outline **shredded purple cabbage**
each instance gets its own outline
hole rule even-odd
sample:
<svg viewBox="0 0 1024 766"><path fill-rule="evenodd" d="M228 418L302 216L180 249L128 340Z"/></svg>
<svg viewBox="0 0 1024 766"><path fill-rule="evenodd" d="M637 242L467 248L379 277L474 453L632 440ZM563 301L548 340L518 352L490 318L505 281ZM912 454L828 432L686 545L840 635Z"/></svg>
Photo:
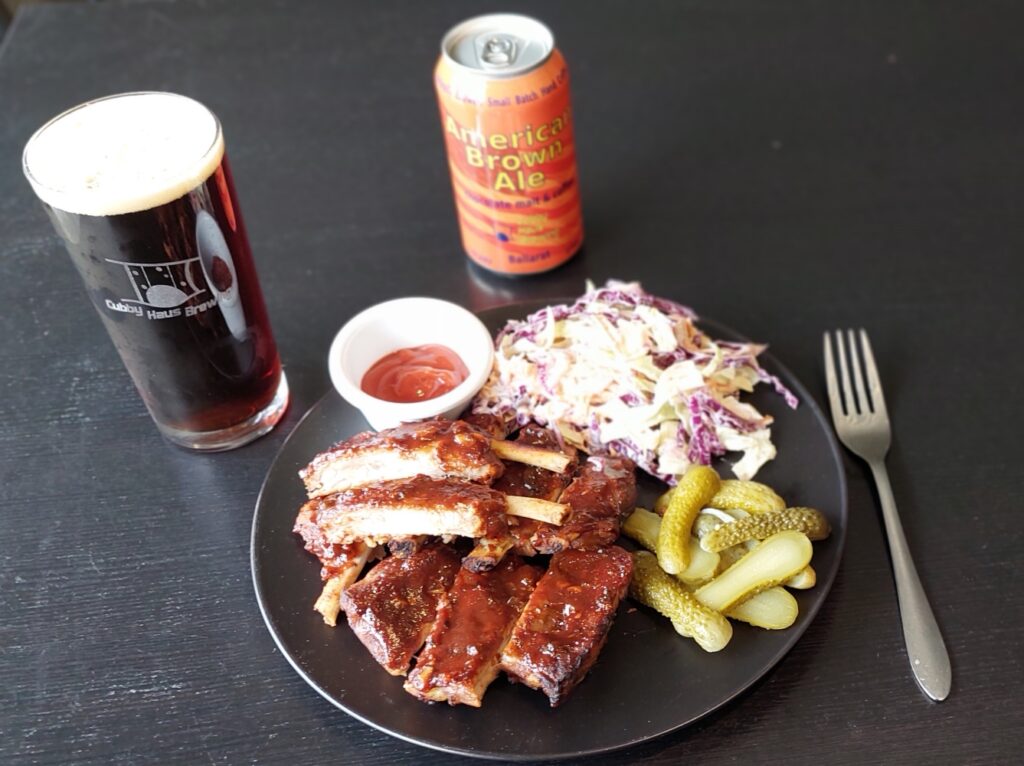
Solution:
<svg viewBox="0 0 1024 766"><path fill-rule="evenodd" d="M514 355L520 352L510 350L519 340L535 343L549 328L549 323L561 322L583 315L602 318L617 328L622 321L634 321L631 310L641 306L649 307L667 316L676 329L677 337L686 337L672 352L650 353L650 360L662 371L684 360L703 366L716 361L720 369L750 370L748 379L769 384L792 409L800 403L776 375L770 374L759 365L757 358L767 346L733 341L713 341L690 324L698 315L686 306L645 293L638 285L611 281L605 287L590 290L570 305L549 306L522 319L508 322L494 340L498 354ZM679 403L685 404L685 415L679 420L674 440L690 462L708 465L715 458L727 452L719 435L719 429L728 429L744 435L765 428L771 417L746 418L724 406L709 387L687 394ZM520 426L532 420L548 426L537 410L554 401L558 395L558 379L551 380L551 366L543 358L532 359L538 384L532 392L527 383L502 382L496 372L474 402L472 411L496 415ZM559 421L579 435L579 440L587 452L598 454L609 452L631 458L645 471L672 484L675 478L659 468L659 457L654 450L642 448L632 438L601 439L601 422L592 412L586 425ZM650 402L634 391L621 391L612 394L630 408L644 406ZM556 427L553 430L561 441L562 435ZM679 335L681 326L685 327L685 336Z"/></svg>
<svg viewBox="0 0 1024 766"><path fill-rule="evenodd" d="M768 373L762 368L754 362L754 366L758 373L759 380L770 383L775 391L783 397L790 408L795 410L799 405L799 400L781 381L777 376Z"/></svg>

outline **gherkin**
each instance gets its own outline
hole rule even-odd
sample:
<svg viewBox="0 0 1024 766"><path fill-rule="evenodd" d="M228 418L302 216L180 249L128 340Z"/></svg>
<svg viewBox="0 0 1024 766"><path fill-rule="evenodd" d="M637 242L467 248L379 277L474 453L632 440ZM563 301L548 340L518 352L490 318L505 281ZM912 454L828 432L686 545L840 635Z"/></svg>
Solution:
<svg viewBox="0 0 1024 766"><path fill-rule="evenodd" d="M708 552L719 552L734 545L750 540L763 540L779 532L786 531L794 531L804 533L811 540L825 539L830 533L830 525L822 513L812 508L802 507L795 507L759 514L754 514L729 524L724 524L710 531L701 538L701 547Z"/></svg>
<svg viewBox="0 0 1024 766"><path fill-rule="evenodd" d="M622 533L629 538L651 551L655 551L661 523L661 517L654 513L638 506L634 511L624 522L622 528Z"/></svg>
<svg viewBox="0 0 1024 766"><path fill-rule="evenodd" d="M621 533L654 553L661 524L661 516L638 506L623 524ZM675 576L688 585L701 584L712 578L718 569L720 558L719 554L703 551L697 539L692 536L688 540L688 545L690 560L687 569Z"/></svg>
<svg viewBox="0 0 1024 766"><path fill-rule="evenodd" d="M721 483L717 473L709 467L699 465L690 467L680 480L671 497L660 527L656 548L658 563L664 571L670 574L680 574L686 570L690 561L689 542L692 526L701 509L705 507L718 490Z"/></svg>
<svg viewBox="0 0 1024 766"><path fill-rule="evenodd" d="M770 487L758 482L728 479L722 481L718 491L708 504L712 507L722 509L740 509L753 514L765 513L784 509L786 505L784 500Z"/></svg>
<svg viewBox="0 0 1024 766"><path fill-rule="evenodd" d="M751 596L783 583L810 563L813 551L811 542L803 533L787 530L773 535L761 543L721 574L693 593L702 603L711 608L724 613Z"/></svg>
<svg viewBox="0 0 1024 766"><path fill-rule="evenodd" d="M720 562L720 554L707 552L701 548L698 540L691 536L688 542L690 560L687 569L675 576L685 584L692 586L701 584L713 578L717 572Z"/></svg>
<svg viewBox="0 0 1024 766"><path fill-rule="evenodd" d="M691 531L692 534L699 539L703 538L709 532L727 522L725 522L721 519L708 513L700 513L695 521Z"/></svg>
<svg viewBox="0 0 1024 766"><path fill-rule="evenodd" d="M816 583L816 572L810 564L808 566L783 583L784 587L800 590L812 589Z"/></svg>
<svg viewBox="0 0 1024 766"><path fill-rule="evenodd" d="M674 628L681 635L692 638L707 652L716 652L724 648L732 637L732 626L724 616L700 603L678 580L667 574L659 567L655 556L645 551L633 553L634 569L629 594L639 602L654 609L671 620Z"/></svg>
<svg viewBox="0 0 1024 766"><path fill-rule="evenodd" d="M739 544L722 550L719 554L720 558L718 566L716 570L716 574L720 574L728 569L750 552L751 546L744 544Z"/></svg>
<svg viewBox="0 0 1024 766"><path fill-rule="evenodd" d="M675 487L672 487L657 498L654 504L653 509L656 514L662 517L667 509L667 508L672 496L675 492Z"/></svg>
<svg viewBox="0 0 1024 766"><path fill-rule="evenodd" d="M713 508L704 508L696 519L692 528L692 534L700 540L712 530L726 523L731 523L737 520L748 517L748 513L739 509L722 510Z"/></svg>
<svg viewBox="0 0 1024 766"><path fill-rule="evenodd" d="M795 598L785 588L777 586L763 591L730 608L726 613L729 618L736 619L761 628L776 630L788 628L794 623L799 612L799 608Z"/></svg>

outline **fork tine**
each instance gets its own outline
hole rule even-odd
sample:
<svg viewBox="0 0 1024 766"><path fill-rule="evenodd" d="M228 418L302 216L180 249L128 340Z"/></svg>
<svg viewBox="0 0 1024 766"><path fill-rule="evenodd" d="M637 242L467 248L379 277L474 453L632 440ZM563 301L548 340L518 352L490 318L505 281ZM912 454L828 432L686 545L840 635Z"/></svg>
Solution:
<svg viewBox="0 0 1024 766"><path fill-rule="evenodd" d="M867 377L868 384L875 412L887 417L887 410L876 365L869 339L865 330L861 328L860 333L861 346Z"/></svg>
<svg viewBox="0 0 1024 766"><path fill-rule="evenodd" d="M837 353L839 360L840 375L842 383L843 402L845 407L846 414L851 416L858 414L851 384L847 362L846 351L842 331L836 330L836 337Z"/></svg>
<svg viewBox="0 0 1024 766"><path fill-rule="evenodd" d="M826 380L830 406L834 423L844 416L841 399L841 395L836 374L835 362L833 356L831 340L828 331L823 334L823 343L825 363Z"/></svg>
<svg viewBox="0 0 1024 766"><path fill-rule="evenodd" d="M847 333L850 350L850 355L852 371L852 375L855 386L860 412L866 414L872 411L865 388L865 384L861 369L860 356L858 352L858 345L854 330L850 329Z"/></svg>

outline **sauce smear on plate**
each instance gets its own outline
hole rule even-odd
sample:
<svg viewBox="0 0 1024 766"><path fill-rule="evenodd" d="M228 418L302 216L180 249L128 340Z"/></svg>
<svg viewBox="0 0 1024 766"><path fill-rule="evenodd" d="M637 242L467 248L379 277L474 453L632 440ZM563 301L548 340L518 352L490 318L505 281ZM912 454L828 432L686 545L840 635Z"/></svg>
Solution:
<svg viewBox="0 0 1024 766"><path fill-rule="evenodd" d="M372 365L362 378L360 386L364 392L382 400L399 403L407 403L433 399L452 390L468 377L468 370L461 358L447 346L436 344L429 344L397 350L387 354Z"/></svg>

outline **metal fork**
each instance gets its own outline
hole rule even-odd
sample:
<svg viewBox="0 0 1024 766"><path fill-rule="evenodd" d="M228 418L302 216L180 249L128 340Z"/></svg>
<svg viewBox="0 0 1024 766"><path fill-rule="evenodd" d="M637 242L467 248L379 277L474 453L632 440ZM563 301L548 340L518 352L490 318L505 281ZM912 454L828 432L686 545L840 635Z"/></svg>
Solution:
<svg viewBox="0 0 1024 766"><path fill-rule="evenodd" d="M908 549L884 461L891 443L891 429L875 362L866 331L859 330L860 355L854 330L848 330L849 364L842 330L835 333L837 351L834 357L829 334L824 333L824 350L827 384L833 420L839 438L846 447L866 461L870 467L878 490L891 556L904 637L914 677L922 691L933 701L942 701L948 696L951 685L950 661L942 637ZM859 355L863 360L864 376Z"/></svg>

